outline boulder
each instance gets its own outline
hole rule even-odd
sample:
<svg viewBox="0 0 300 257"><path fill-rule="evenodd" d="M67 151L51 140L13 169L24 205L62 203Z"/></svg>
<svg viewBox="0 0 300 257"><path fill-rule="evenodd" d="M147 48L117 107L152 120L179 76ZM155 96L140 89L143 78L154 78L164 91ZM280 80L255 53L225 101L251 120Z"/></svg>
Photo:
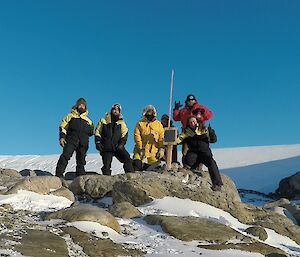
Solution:
<svg viewBox="0 0 300 257"><path fill-rule="evenodd" d="M240 243L232 242L234 243L229 242L221 244L203 244L199 245L199 247L212 250L220 250L233 249L243 251L251 252L256 253L254 252L259 253L266 257L291 257L284 253L285 252L280 249L273 247L263 243L259 242L255 241L257 242L246 243L242 242Z"/></svg>
<svg viewBox="0 0 300 257"><path fill-rule="evenodd" d="M20 190L26 190L34 192L40 194L49 194L51 191L56 190L62 187L62 185L61 181L58 177L52 176L46 176L42 177L27 177L23 179L11 187L6 193L7 194L14 194L18 192Z"/></svg>
<svg viewBox="0 0 300 257"><path fill-rule="evenodd" d="M0 168L0 176L4 176L15 177L21 177L21 176L18 171L17 171L13 169L6 169Z"/></svg>
<svg viewBox="0 0 300 257"><path fill-rule="evenodd" d="M49 194L51 191L56 190L62 187L62 183L60 179L58 177L52 176L45 176L41 177L27 177L21 180L10 188L8 190L5 194L12 194L16 193L20 190L26 190L34 192L41 194Z"/></svg>
<svg viewBox="0 0 300 257"><path fill-rule="evenodd" d="M87 195L95 199L100 198L101 198L107 194L112 191L113 186L116 181L125 180L125 176L123 175L110 176L100 175L83 175L85 176L80 176L75 178L69 186L69 189L76 195Z"/></svg>
<svg viewBox="0 0 300 257"><path fill-rule="evenodd" d="M44 257L52 257L54 256L67 257L69 256L68 252L68 248L66 243L64 239L48 231L34 230L27 229L18 241L21 243L15 245L15 249L20 253L25 256L39 257L43 256Z"/></svg>
<svg viewBox="0 0 300 257"><path fill-rule="evenodd" d="M142 216L142 213L134 206L131 203L127 202L120 202L122 203L117 203L109 207L108 210L113 216L117 217L131 219L129 218L140 217Z"/></svg>
<svg viewBox="0 0 300 257"><path fill-rule="evenodd" d="M86 253L86 256L95 257L109 257L130 256L142 257L146 255L139 250L131 249L127 249L123 246L115 243L108 239L100 239L90 234L81 231L73 227L66 227L62 229L65 233L71 237L73 242L79 245L83 248L84 253Z"/></svg>
<svg viewBox="0 0 300 257"><path fill-rule="evenodd" d="M55 219L61 219L66 220L70 222L77 221L89 221L96 222L104 226L110 227L120 234L120 230L121 232L120 226L116 219L108 212L101 208L88 204L79 204L69 208L52 213L48 214L45 218L46 220Z"/></svg>
<svg viewBox="0 0 300 257"><path fill-rule="evenodd" d="M244 236L231 228L227 226L207 219L194 217L187 217L167 216L151 215L147 215L144 219L148 224L153 225L159 225L162 227L163 231L178 239L185 241L191 241L195 240L204 241L212 241L220 243L224 243L230 240L243 240Z"/></svg>
<svg viewBox="0 0 300 257"><path fill-rule="evenodd" d="M211 186L212 186L209 175L206 171L202 176L196 175L188 170L188 174L183 174L182 172L178 172L174 175L171 173L166 173L162 174L154 172L140 172L127 175L127 180L119 181L114 184L112 194L114 203L117 203L125 201L129 202L135 206L139 206L150 202L156 198L162 198L166 196L172 196L184 199L187 198L196 201L204 202L227 211L230 207L235 209L234 203L240 203L241 201L237 190L231 179L226 176L222 175L224 185L221 191L212 191Z"/></svg>
<svg viewBox="0 0 300 257"><path fill-rule="evenodd" d="M288 199L282 198L276 201L271 202L263 205L264 208L268 209L272 209L276 207L283 207L291 203L290 202Z"/></svg>
<svg viewBox="0 0 300 257"><path fill-rule="evenodd" d="M25 169L21 171L20 170L20 174L23 176L28 176L32 177L39 176L53 176L50 172L39 170L35 170Z"/></svg>
<svg viewBox="0 0 300 257"><path fill-rule="evenodd" d="M66 198L73 202L75 202L75 197L73 193L68 189L64 187L62 187L50 193L50 195L61 196Z"/></svg>
<svg viewBox="0 0 300 257"><path fill-rule="evenodd" d="M292 199L300 196L300 172L297 172L297 173L293 175L283 179L279 182L279 186L278 189L276 189L275 193L278 197L283 198Z"/></svg>
<svg viewBox="0 0 300 257"><path fill-rule="evenodd" d="M257 237L261 240L264 241L268 238L268 235L266 231L263 227L259 226L253 226L255 227L250 227L245 230L247 233Z"/></svg>

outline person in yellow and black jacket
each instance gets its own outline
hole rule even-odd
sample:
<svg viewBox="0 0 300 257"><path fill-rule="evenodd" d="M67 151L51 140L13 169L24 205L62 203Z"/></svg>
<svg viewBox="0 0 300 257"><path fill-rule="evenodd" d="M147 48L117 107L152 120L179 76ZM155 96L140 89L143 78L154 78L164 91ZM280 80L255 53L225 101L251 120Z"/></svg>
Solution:
<svg viewBox="0 0 300 257"><path fill-rule="evenodd" d="M135 145L133 155L133 162L135 170L149 170L157 164L164 156L164 147L163 143L164 137L164 129L160 121L156 119L157 113L155 107L151 105L144 107L142 119L138 121L135 127L134 132L134 137Z"/></svg>
<svg viewBox="0 0 300 257"><path fill-rule="evenodd" d="M75 151L76 151L76 174L77 176L86 174L84 167L86 163L85 161L86 153L88 149L89 141L89 137L93 135L93 131L94 129L92 121L87 117L88 113L87 108L87 104L84 98L79 98L69 114L64 117L59 127L59 140L60 144L63 148L63 152L60 157L57 164L56 169L56 176L63 178L63 175L67 166L68 162Z"/></svg>
<svg viewBox="0 0 300 257"><path fill-rule="evenodd" d="M178 144L186 143L188 146L188 150L186 156L185 168L196 169L199 163L203 163L208 169L212 183L212 190L216 191L220 191L223 184L219 171L218 167L213 157L211 150L209 146L210 140L210 129L204 127L198 122L196 117L193 116L188 119L188 125L184 132L179 135L177 141ZM215 137L215 135L211 135L211 137Z"/></svg>
<svg viewBox="0 0 300 257"><path fill-rule="evenodd" d="M95 139L96 149L99 151L103 161L103 167L101 168L103 175L111 175L111 166L113 155L123 164L123 166L125 173L134 172L131 159L129 154L125 148L126 143L128 135L128 129L123 118L121 114L121 104L114 104L111 109L110 113L106 113L105 117L101 119L98 123L96 127L95 134Z"/></svg>

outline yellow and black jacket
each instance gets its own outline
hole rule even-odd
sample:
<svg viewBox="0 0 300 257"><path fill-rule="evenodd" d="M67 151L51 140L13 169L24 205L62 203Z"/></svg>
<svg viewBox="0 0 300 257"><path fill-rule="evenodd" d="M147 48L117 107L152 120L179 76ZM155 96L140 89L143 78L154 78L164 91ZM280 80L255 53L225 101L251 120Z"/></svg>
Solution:
<svg viewBox="0 0 300 257"><path fill-rule="evenodd" d="M191 151L199 151L206 150L209 145L209 132L207 128L202 128L198 127L194 130L193 130L189 127L187 127L184 132L179 135L177 139L177 143L179 144L186 143Z"/></svg>
<svg viewBox="0 0 300 257"><path fill-rule="evenodd" d="M60 138L66 138L67 143L72 142L76 144L80 143L83 145L88 145L89 139L89 137L93 135L93 131L94 129L92 121L87 117L88 111L85 112L81 114L73 107L70 113L65 116L62 121L59 127L60 134Z"/></svg>
<svg viewBox="0 0 300 257"><path fill-rule="evenodd" d="M105 117L101 119L98 123L96 127L95 134L95 142L96 144L100 143L103 147L103 151L114 151L116 150L118 146L125 145L127 140L128 134L128 129L125 122L122 117L122 115L116 122L112 121L112 118L110 113L106 113Z"/></svg>
<svg viewBox="0 0 300 257"><path fill-rule="evenodd" d="M134 132L134 139L135 143L133 159L141 160L145 157L150 165L151 164L157 161L156 156L160 148L163 148L164 133L164 129L160 121L156 120L149 122L144 116L136 125ZM140 155L140 150L144 148L145 156L141 156Z"/></svg>

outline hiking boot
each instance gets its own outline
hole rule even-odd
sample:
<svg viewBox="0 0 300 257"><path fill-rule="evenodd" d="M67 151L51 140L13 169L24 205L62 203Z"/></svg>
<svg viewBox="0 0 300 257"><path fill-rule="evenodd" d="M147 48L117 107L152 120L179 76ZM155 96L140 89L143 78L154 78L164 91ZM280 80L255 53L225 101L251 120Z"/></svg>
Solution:
<svg viewBox="0 0 300 257"><path fill-rule="evenodd" d="M196 175L200 177L203 177L203 173L202 172L204 171L200 171L196 169L191 169L192 172Z"/></svg>
<svg viewBox="0 0 300 257"><path fill-rule="evenodd" d="M64 179L64 175L62 174L55 174L55 176L61 179Z"/></svg>
<svg viewBox="0 0 300 257"><path fill-rule="evenodd" d="M221 191L221 186L219 185L214 185L210 188L214 191Z"/></svg>

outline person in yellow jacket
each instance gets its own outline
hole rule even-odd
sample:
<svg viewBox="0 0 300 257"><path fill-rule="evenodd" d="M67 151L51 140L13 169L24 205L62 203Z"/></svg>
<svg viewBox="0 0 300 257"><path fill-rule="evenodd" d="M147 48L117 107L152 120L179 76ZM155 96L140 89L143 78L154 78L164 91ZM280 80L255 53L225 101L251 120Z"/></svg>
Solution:
<svg viewBox="0 0 300 257"><path fill-rule="evenodd" d="M144 170L148 168L152 165L159 163L164 156L164 147L163 143L164 137L164 130L163 126L159 120L157 120L157 113L155 107L152 105L147 105L144 109L142 115L143 115L142 119L138 121L135 127L134 132L134 140L135 144L133 154L133 165L135 170Z"/></svg>

